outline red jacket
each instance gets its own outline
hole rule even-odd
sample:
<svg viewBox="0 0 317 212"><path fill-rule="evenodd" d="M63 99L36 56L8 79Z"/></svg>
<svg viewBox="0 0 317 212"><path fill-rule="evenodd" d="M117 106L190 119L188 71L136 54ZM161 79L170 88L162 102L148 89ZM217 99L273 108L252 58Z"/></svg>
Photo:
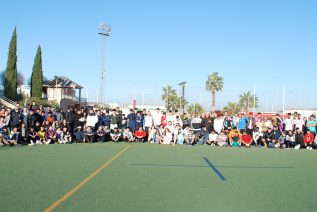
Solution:
<svg viewBox="0 0 317 212"><path fill-rule="evenodd" d="M161 118L161 123L164 129L167 125L166 116L166 115L163 115Z"/></svg>
<svg viewBox="0 0 317 212"><path fill-rule="evenodd" d="M311 132L310 134L305 134L304 139L304 143L310 143L314 142L314 136Z"/></svg>
<svg viewBox="0 0 317 212"><path fill-rule="evenodd" d="M242 135L242 142L243 140L246 144L250 144L252 141L252 137L249 135Z"/></svg>
<svg viewBox="0 0 317 212"><path fill-rule="evenodd" d="M135 137L140 138L141 137L142 138L146 137L146 132L142 130L142 131L137 130L135 133Z"/></svg>

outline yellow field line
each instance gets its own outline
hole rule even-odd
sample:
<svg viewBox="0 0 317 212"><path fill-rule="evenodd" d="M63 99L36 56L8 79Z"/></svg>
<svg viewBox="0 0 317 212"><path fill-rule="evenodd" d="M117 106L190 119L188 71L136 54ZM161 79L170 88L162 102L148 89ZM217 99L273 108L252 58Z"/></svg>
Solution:
<svg viewBox="0 0 317 212"><path fill-rule="evenodd" d="M109 165L116 159L126 151L130 146L127 146L121 151L117 154L115 156L100 167L89 176L68 192L62 197L46 209L45 208L44 212L50 212L52 211L69 198L75 193L83 186L94 177L101 171Z"/></svg>

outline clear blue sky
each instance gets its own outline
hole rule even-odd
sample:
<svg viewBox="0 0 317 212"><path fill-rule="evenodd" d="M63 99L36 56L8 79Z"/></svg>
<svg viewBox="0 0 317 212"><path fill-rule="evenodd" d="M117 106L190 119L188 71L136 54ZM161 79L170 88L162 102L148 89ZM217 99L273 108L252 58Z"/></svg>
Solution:
<svg viewBox="0 0 317 212"><path fill-rule="evenodd" d="M18 69L28 78L31 74L35 54L38 45L42 45L44 75L50 78L56 75L65 75L89 89L89 98L94 100L98 96L100 61L99 63L100 39L97 34L99 24L103 21L112 25L112 36L107 40L106 55L106 96L107 101L123 103L131 101L134 89L139 104L143 92L145 103L160 103L161 85L171 84L178 88L177 84L182 81L187 81L187 96L190 102L200 102L210 109L211 95L204 90L204 84L208 74L217 70L224 78L224 89L217 99L217 106L221 107L229 101L235 101L242 91L252 90L255 82L262 110L281 107L282 85L285 84L287 97L286 107L316 107L317 33L317 3L313 0L248 0L172 1L164 0L148 1L144 0L126 1L121 0L105 1L63 1L59 0L49 1L26 1L2 0L0 8L0 68L5 70L9 43L14 27L17 26L18 38Z"/></svg>

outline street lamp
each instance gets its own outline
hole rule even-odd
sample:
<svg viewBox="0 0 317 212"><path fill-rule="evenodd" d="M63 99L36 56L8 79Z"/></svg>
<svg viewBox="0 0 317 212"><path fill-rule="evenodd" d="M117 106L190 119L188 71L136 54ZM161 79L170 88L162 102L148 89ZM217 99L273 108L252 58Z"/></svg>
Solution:
<svg viewBox="0 0 317 212"><path fill-rule="evenodd" d="M111 30L111 25L105 24L106 23L101 23L99 29L100 30L98 34L101 36L101 40L100 59L100 83L99 92L98 103L101 104L99 103L103 104L104 102L104 84L105 66L105 45L106 37L110 36Z"/></svg>

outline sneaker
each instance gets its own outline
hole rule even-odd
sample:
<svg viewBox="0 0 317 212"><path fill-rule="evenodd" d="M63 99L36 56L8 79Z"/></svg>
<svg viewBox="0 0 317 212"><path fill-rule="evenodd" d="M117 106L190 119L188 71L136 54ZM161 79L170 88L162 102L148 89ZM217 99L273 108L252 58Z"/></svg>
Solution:
<svg viewBox="0 0 317 212"><path fill-rule="evenodd" d="M34 143L30 143L30 144L27 145L29 146L34 146L35 144Z"/></svg>
<svg viewBox="0 0 317 212"><path fill-rule="evenodd" d="M311 149L309 148L311 147L306 147L307 150Z"/></svg>
<svg viewBox="0 0 317 212"><path fill-rule="evenodd" d="M296 145L294 148L295 150L299 150L300 149L300 145Z"/></svg>

